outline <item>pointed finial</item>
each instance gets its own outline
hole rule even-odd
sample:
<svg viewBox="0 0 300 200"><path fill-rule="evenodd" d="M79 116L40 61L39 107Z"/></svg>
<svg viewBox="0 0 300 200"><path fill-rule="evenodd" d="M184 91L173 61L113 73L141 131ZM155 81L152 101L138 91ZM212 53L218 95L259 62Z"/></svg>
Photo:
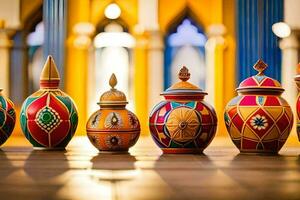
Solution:
<svg viewBox="0 0 300 200"><path fill-rule="evenodd" d="M179 74L178 75L179 79L183 81L185 81L189 80L190 76L190 74L187 67L183 66L180 70Z"/></svg>
<svg viewBox="0 0 300 200"><path fill-rule="evenodd" d="M258 75L264 75L264 71L265 71L268 65L261 59L259 59L255 64L253 67L257 72L258 70Z"/></svg>
<svg viewBox="0 0 300 200"><path fill-rule="evenodd" d="M117 84L117 79L114 73L113 73L110 78L109 83L112 88L113 90L114 88Z"/></svg>
<svg viewBox="0 0 300 200"><path fill-rule="evenodd" d="M53 88L58 87L60 79L59 73L53 58L51 55L49 55L44 65L43 69L41 73L40 79L41 87L49 87Z"/></svg>

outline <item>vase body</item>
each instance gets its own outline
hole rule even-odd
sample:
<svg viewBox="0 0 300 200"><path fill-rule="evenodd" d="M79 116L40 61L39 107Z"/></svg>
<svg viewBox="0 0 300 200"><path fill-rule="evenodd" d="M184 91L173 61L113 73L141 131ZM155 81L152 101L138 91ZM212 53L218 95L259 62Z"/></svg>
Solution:
<svg viewBox="0 0 300 200"><path fill-rule="evenodd" d="M161 148L164 153L202 153L205 148L210 144L215 135L217 126L217 118L214 109L207 103L203 101L182 101L178 102L174 101L163 101L156 105L150 115L149 123L151 135L158 147Z"/></svg>
<svg viewBox="0 0 300 200"><path fill-rule="evenodd" d="M123 152L127 152L137 141L140 135L140 123L138 119L134 113L126 109L127 100L124 93L114 88L117 84L117 78L113 73L109 81L111 88L110 90L105 92L101 95L99 103L100 109L92 114L89 119L86 125L86 129L87 135L91 143L101 152L110 152L114 153Z"/></svg>
<svg viewBox="0 0 300 200"><path fill-rule="evenodd" d="M4 96L2 94L2 89L0 89L0 146L6 142L6 141L10 136L14 128L15 124L16 117L15 113L14 106L13 102Z"/></svg>
<svg viewBox="0 0 300 200"><path fill-rule="evenodd" d="M240 151L244 153L277 153L285 143L291 131L293 123L293 114L291 109L287 102L280 96L274 95L239 95L231 100L226 106L224 115L226 127L233 142Z"/></svg>
<svg viewBox="0 0 300 200"><path fill-rule="evenodd" d="M291 108L285 99L280 96L284 90L278 81L263 74L267 66L262 60L260 60L253 66L258 72L258 74L250 77L241 82L237 89L238 95L229 102L225 108L224 119L227 130L235 146L243 153L269 153L274 154L278 153L287 140L293 125L293 114Z"/></svg>
<svg viewBox="0 0 300 200"><path fill-rule="evenodd" d="M298 94L296 104L296 109L297 117L296 115L297 119L296 117L297 121L297 125L296 130L297 128L297 133L299 141L300 141L300 91L299 93L300 89L300 75L295 76L295 79L294 79L296 83L298 91ZM299 62L298 68L300 69L300 64Z"/></svg>
<svg viewBox="0 0 300 200"><path fill-rule="evenodd" d="M126 151L136 143L140 135L140 124L135 114L131 112L124 108L125 109L116 109L112 110L108 109L101 109L92 114L88 121L87 126L87 134L89 139L94 146L100 151Z"/></svg>
<svg viewBox="0 0 300 200"><path fill-rule="evenodd" d="M49 56L47 60L41 75L40 90L29 96L24 102L21 109L20 118L21 127L25 136L35 149L64 149L70 141L76 130L78 122L78 115L76 107L72 99L58 88L59 80L59 74L52 57Z"/></svg>

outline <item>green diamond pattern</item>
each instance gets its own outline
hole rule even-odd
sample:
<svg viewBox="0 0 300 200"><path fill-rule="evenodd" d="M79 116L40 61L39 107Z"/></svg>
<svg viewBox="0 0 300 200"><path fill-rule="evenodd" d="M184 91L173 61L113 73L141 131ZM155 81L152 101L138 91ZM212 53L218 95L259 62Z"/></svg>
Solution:
<svg viewBox="0 0 300 200"><path fill-rule="evenodd" d="M36 121L38 125L40 128L48 133L50 133L60 124L62 120L61 120L59 115L55 110L50 107L44 107L37 113L36 117Z"/></svg>

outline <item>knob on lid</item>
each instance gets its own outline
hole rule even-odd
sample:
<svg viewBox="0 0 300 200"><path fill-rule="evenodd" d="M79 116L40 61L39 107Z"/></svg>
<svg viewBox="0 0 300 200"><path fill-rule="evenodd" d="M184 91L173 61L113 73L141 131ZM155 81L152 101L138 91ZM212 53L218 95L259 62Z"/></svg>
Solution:
<svg viewBox="0 0 300 200"><path fill-rule="evenodd" d="M109 84L111 87L111 89L110 90L105 92L101 95L99 105L107 106L111 105L111 106L115 105L118 106L125 105L128 103L126 97L126 96L123 92L116 89L115 87L117 84L117 79L114 73L110 76Z"/></svg>
<svg viewBox="0 0 300 200"><path fill-rule="evenodd" d="M269 92L273 92L271 91L278 92L283 92L284 90L281 85L278 81L265 75L264 73L268 66L263 60L259 59L252 68L259 72L255 75L248 78L241 82L238 88L237 87L237 91L244 92L252 92L256 91L265 92L263 91Z"/></svg>
<svg viewBox="0 0 300 200"><path fill-rule="evenodd" d="M180 70L178 74L178 79L179 77L180 81L174 84L169 88L162 93L160 94L164 96L169 95L206 95L207 93L205 92L197 86L187 81L189 80L191 75L187 67L183 66Z"/></svg>

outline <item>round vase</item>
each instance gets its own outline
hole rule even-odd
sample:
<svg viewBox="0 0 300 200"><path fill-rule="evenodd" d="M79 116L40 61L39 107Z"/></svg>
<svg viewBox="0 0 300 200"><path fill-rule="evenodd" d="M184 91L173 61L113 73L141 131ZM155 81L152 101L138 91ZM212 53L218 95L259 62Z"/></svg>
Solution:
<svg viewBox="0 0 300 200"><path fill-rule="evenodd" d="M138 119L135 114L125 108L127 103L126 97L124 93L114 88L117 83L117 80L114 74L111 77L109 82L112 88L111 90L106 92L100 97L100 102L97 104L101 107L99 110L92 114L87 123L86 127L87 135L90 141L99 151L104 152L127 152L129 148L133 146L137 141L140 135L140 124Z"/></svg>
<svg viewBox="0 0 300 200"><path fill-rule="evenodd" d="M297 84L298 94L296 104L297 121L297 133L299 141L300 141L300 92L299 94L300 88L300 75L297 75L295 78L296 86ZM300 63L298 67L300 68Z"/></svg>
<svg viewBox="0 0 300 200"><path fill-rule="evenodd" d="M57 68L52 57L48 56L46 63L41 74L40 83L40 89L36 92L28 97L24 102L21 109L20 119L21 127L25 136L35 149L44 149L48 150L65 149L65 148L73 136L76 130L78 122L78 116L76 107L72 99L65 93L61 91L58 87L60 79Z"/></svg>
<svg viewBox="0 0 300 200"><path fill-rule="evenodd" d="M14 107L14 105L11 100L3 96L2 91L2 89L0 89L0 146L6 142L6 141L10 136L14 128L15 124L16 117Z"/></svg>
<svg viewBox="0 0 300 200"><path fill-rule="evenodd" d="M187 68L183 67L179 73L179 78L182 81L175 84L161 94L166 99L154 107L150 115L149 122L149 126L152 138L161 150L165 153L183 154L188 153L202 153L205 148L210 144L215 135L217 127L217 118L213 107L204 101L204 96L208 94L196 86L186 81L190 78L190 75Z"/></svg>
<svg viewBox="0 0 300 200"><path fill-rule="evenodd" d="M241 82L238 88L237 87L238 96L232 99L226 106L224 116L227 130L235 146L243 153L271 153L276 154L282 147L285 143L290 133L293 123L293 114L291 108L285 100L280 96L284 90L278 81L264 75L264 72L267 66L261 59L253 66L259 73L256 75L248 78Z"/></svg>

